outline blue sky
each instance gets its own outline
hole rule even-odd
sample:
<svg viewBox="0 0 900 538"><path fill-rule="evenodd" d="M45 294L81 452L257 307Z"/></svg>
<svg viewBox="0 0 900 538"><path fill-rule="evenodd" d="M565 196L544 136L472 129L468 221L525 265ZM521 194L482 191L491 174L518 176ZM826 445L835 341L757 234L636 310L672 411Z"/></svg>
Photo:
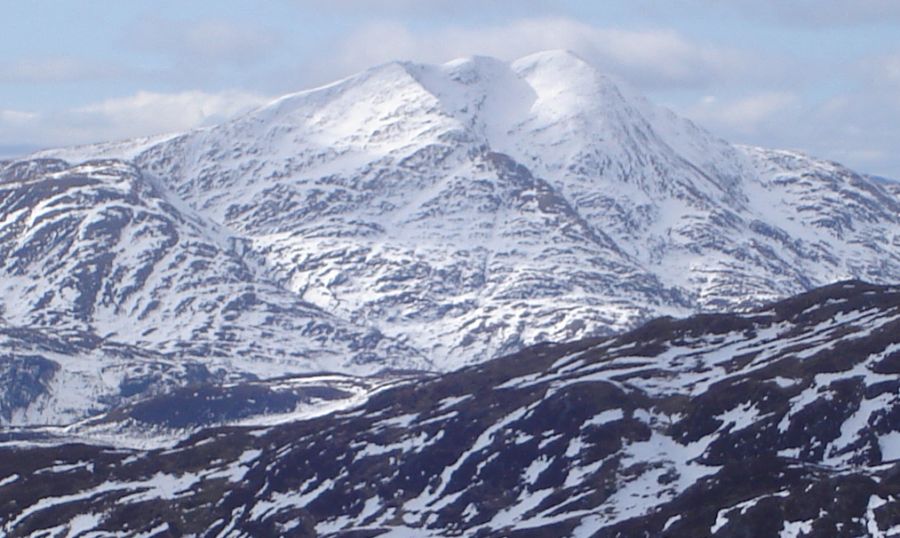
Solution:
<svg viewBox="0 0 900 538"><path fill-rule="evenodd" d="M6 3L0 30L0 153L12 154L29 147L76 144L177 130L213 123L279 95L323 83L392 59L440 62L476 53L511 59L542 49L568 48L730 141L801 150L848 164L857 170L900 178L900 1L892 0L553 0L243 0L191 1L31 0Z"/></svg>

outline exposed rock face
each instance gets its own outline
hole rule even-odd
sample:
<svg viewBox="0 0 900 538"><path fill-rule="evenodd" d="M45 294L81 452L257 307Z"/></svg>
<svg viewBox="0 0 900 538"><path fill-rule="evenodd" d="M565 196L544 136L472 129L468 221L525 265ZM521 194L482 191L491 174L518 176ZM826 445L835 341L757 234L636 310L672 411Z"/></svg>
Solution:
<svg viewBox="0 0 900 538"><path fill-rule="evenodd" d="M849 282L826 287L749 313L704 315L681 320L662 318L620 336L533 347L511 356L379 392L359 408L270 428L225 428L200 433L173 450L144 452L71 445L26 450L5 447L0 455L0 519L8 536L26 536L42 529L209 535L383 536L893 536L900 527L900 289Z"/></svg>

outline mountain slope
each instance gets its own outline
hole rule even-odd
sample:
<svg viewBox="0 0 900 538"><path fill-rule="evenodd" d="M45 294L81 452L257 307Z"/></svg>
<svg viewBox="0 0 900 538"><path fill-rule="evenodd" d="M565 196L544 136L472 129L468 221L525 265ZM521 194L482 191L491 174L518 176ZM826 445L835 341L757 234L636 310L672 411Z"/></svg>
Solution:
<svg viewBox="0 0 900 538"><path fill-rule="evenodd" d="M211 370L208 361L182 356L176 357L100 338L93 333L71 329L29 328L0 326L0 379L3 383L0 393L0 422L5 426L24 426L28 428L41 424L70 423L129 401L164 393L182 386L201 383L218 383L230 378L239 378L240 374Z"/></svg>
<svg viewBox="0 0 900 538"><path fill-rule="evenodd" d="M433 536L888 536L900 531L898 472L900 436L900 289L849 282L823 288L744 315L704 315L681 320L662 318L621 336L530 348L512 356L382 392L360 407L324 417L268 428L227 428L207 431L170 450L145 452L72 445L28 449L5 448L0 463L0 520L11 537L48 530L52 532L122 530L128 535L153 532L208 535Z"/></svg>
<svg viewBox="0 0 900 538"><path fill-rule="evenodd" d="M350 325L271 283L242 247L244 243L180 206L130 163L115 160L89 161L75 166L59 160L17 161L0 171L0 328L8 335L20 330L56 335L62 348L44 363L46 374L69 397L84 400L82 413L104 407L99 400L117 401L121 393L111 372L128 370L125 360L111 356L85 361L81 341L88 341L90 350L119 345L132 348L131 352L185 367L202 363L204 369L221 377L275 376L293 372L352 368L363 374L399 364L408 367L425 366L414 351L369 328ZM9 361L24 361L26 354L40 353L12 339L5 342ZM87 387L75 381L78 376L94 377ZM41 415L49 422L63 418ZM20 408L28 416L36 416L26 408Z"/></svg>
<svg viewBox="0 0 900 538"><path fill-rule="evenodd" d="M324 87L293 94L224 124L181 134L49 151L3 165L0 185L0 322L9 328L68 329L175 359L201 360L215 376L268 377L322 370L362 375L386 368L448 370L518 350L533 343L608 335L658 316L747 308L851 276L882 284L900 281L900 200L882 183L833 164L793 153L731 145L648 101L570 53L551 51L508 62L478 56L438 65L390 63Z"/></svg>
<svg viewBox="0 0 900 538"><path fill-rule="evenodd" d="M616 83L571 53L547 51L509 63L477 57L435 66L399 62L380 66L329 86L288 96L232 122L167 140L138 155L136 162L202 214L246 239L279 284L327 310L352 320L364 320L428 353L442 369L506 352L535 341L572 339L627 328L656 315L746 307L851 276L884 283L900 280L900 202L880 185L837 165L790 153L732 146Z"/></svg>

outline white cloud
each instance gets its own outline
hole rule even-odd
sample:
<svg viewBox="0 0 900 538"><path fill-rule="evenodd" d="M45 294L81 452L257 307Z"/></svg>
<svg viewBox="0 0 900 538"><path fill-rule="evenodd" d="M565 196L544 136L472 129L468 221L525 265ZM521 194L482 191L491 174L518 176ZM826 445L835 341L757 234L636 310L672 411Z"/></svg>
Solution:
<svg viewBox="0 0 900 538"><path fill-rule="evenodd" d="M12 126L19 125L26 125L30 122L35 120L38 116L36 113L23 111L11 110L6 110L0 109L0 125L8 125Z"/></svg>
<svg viewBox="0 0 900 538"><path fill-rule="evenodd" d="M896 90L900 89L900 52L896 52L868 58L864 63L866 73L869 77L869 83L874 86L890 86L892 90Z"/></svg>
<svg viewBox="0 0 900 538"><path fill-rule="evenodd" d="M860 59L857 63L855 88L846 99L840 100L836 99L832 104L835 113L852 109L856 117L850 117L854 122L862 118L870 118L875 121L873 127L880 126L885 136L899 138L896 125L900 125L900 49L889 52L871 55Z"/></svg>
<svg viewBox="0 0 900 538"><path fill-rule="evenodd" d="M890 20L900 20L900 2L895 0L731 0L724 2L718 0L695 0L689 3L708 11L714 9L733 9L756 18L770 20L777 23L804 26L843 26L856 24L881 23Z"/></svg>
<svg viewBox="0 0 900 538"><path fill-rule="evenodd" d="M266 99L254 94L239 92L208 93L199 91L189 91L177 93L159 93L142 91L132 96L107 100L75 109L71 114L92 123L109 124L128 123L138 126L143 131L183 130L196 126L221 121L249 108L264 103Z"/></svg>
<svg viewBox="0 0 900 538"><path fill-rule="evenodd" d="M869 88L862 88L817 101L788 92L762 92L735 98L705 97L689 105L677 108L680 113L729 141L778 148L798 149L817 157L840 162L859 171L900 178L900 156L895 149L899 143L896 125L900 124L900 106L895 106L896 95L885 92L874 92Z"/></svg>
<svg viewBox="0 0 900 538"><path fill-rule="evenodd" d="M106 100L77 108L43 114L8 110L0 111L0 144L34 143L44 146L65 145L96 142L185 130L204 125L217 123L242 112L267 102L269 98L255 94L231 91L215 93L192 91L173 93L160 93L141 91L131 96Z"/></svg>
<svg viewBox="0 0 900 538"><path fill-rule="evenodd" d="M493 56L509 60L537 51L562 48L575 51L601 68L645 88L680 86L701 86L715 80L755 77L779 67L779 62L753 56L714 45L695 42L671 30L626 30L596 27L570 18L556 17L518 20L508 24L476 28L450 27L427 31L413 31L407 26L394 21L373 22L365 25L336 47L336 51L317 67L322 76L342 75L394 59L409 59L428 62L442 62L453 58L477 54Z"/></svg>
<svg viewBox="0 0 900 538"><path fill-rule="evenodd" d="M178 63L187 64L199 69L211 68L210 62L228 64L245 65L257 60L278 43L277 35L269 30L217 19L186 21L179 21L154 17L147 17L140 20L127 34L127 42L140 49L152 52L162 53L171 57Z"/></svg>
<svg viewBox="0 0 900 538"><path fill-rule="evenodd" d="M61 56L51 57L28 58L0 66L0 81L15 83L56 83L106 78L116 74L120 71L112 67L95 64L76 58Z"/></svg>
<svg viewBox="0 0 900 538"><path fill-rule="evenodd" d="M727 100L720 99L714 96L707 96L701 99L699 103L689 107L683 111L686 115L704 125L715 129L732 133L754 134L771 122L799 103L799 99L795 94L787 92L764 92L758 94Z"/></svg>
<svg viewBox="0 0 900 538"><path fill-rule="evenodd" d="M842 151L841 156L835 156L836 160L838 158L860 163L865 163L870 166L879 164L885 160L888 156L887 152L882 149L861 148Z"/></svg>
<svg viewBox="0 0 900 538"><path fill-rule="evenodd" d="M500 10L505 13L516 12L529 12L533 13L543 7L550 9L555 7L553 0L517 0L513 2L506 0L329 0L325 2L318 0L295 0L296 5L320 12L326 10L334 12L376 14L383 17L387 13L394 15L431 15L438 14L442 16L449 17L456 13L483 13L492 9Z"/></svg>
<svg viewBox="0 0 900 538"><path fill-rule="evenodd" d="M893 82L900 83L900 54L899 54L885 58L883 65L886 76Z"/></svg>

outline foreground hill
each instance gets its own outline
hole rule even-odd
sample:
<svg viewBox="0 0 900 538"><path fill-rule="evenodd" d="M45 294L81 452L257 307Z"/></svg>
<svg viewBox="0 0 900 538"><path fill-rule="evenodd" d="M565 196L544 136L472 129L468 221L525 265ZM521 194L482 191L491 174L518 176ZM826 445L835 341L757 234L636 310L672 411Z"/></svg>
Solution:
<svg viewBox="0 0 900 538"><path fill-rule="evenodd" d="M681 320L662 318L619 336L529 348L511 356L381 391L361 406L319 418L267 428L223 428L202 432L172 449L148 452L81 445L9 446L0 450L0 523L8 536L89 532L101 535L302 536L755 536L894 536L900 525L900 288L848 282L818 289L746 314L701 315Z"/></svg>

